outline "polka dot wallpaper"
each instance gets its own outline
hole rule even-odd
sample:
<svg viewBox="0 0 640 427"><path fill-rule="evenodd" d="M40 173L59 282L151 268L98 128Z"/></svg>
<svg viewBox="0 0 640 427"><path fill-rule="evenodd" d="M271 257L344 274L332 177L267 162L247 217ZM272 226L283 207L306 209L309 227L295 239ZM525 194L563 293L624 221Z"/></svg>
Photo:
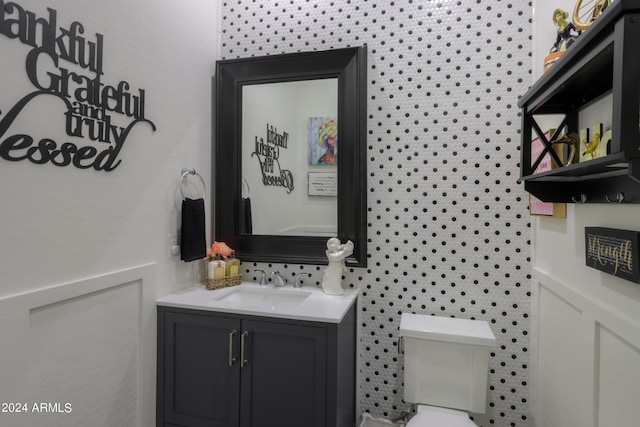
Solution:
<svg viewBox="0 0 640 427"><path fill-rule="evenodd" d="M401 312L409 312L488 320L498 340L491 359L487 413L473 416L479 426L528 426L528 388L530 288L529 284L530 228L526 193L516 181L519 175L519 113L517 99L531 83L531 2L511 0L335 0L288 0L284 1L222 0L221 51L223 59L368 45L368 269L352 269L344 275L343 286L360 288L360 410L392 419L409 406L403 400L403 358L396 349ZM254 268L279 270L289 278L302 271L313 274L304 285L318 285L322 277L322 266L244 263L250 277Z"/></svg>

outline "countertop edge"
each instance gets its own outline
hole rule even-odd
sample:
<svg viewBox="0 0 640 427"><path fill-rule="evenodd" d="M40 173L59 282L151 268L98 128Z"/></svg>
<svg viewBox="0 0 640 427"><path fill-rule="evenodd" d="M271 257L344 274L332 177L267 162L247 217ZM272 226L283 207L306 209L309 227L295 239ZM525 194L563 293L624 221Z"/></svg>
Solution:
<svg viewBox="0 0 640 427"><path fill-rule="evenodd" d="M341 322L347 313L356 302L359 296L359 290L350 288L345 290L345 294L338 296L325 296L328 298L338 298L343 299L344 308L339 317L333 316L322 316L301 314L293 313L271 312L248 308L229 307L213 305L202 303L184 302L171 300L177 298L184 298L185 293L196 292L217 292L223 289L209 291L199 286L191 286L157 299L156 306L168 307L186 309L233 314L263 317L270 318L337 324ZM322 292L317 289L313 288L313 292Z"/></svg>

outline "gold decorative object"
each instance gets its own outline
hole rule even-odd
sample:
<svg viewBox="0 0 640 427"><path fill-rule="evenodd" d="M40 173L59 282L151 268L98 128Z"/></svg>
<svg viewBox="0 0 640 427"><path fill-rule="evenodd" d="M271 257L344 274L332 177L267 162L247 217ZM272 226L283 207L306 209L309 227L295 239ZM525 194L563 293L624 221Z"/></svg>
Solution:
<svg viewBox="0 0 640 427"><path fill-rule="evenodd" d="M609 145L611 140L612 132L611 130L604 131L604 127L602 123L598 123L593 125L590 129L580 130L585 135L581 137L580 162L583 162L599 158L606 156L610 149Z"/></svg>
<svg viewBox="0 0 640 427"><path fill-rule="evenodd" d="M565 52L577 39L581 32L576 28L572 22L568 22L569 13L559 8L554 10L552 18L554 24L557 28L556 40L549 50L550 53L544 59L544 64L543 71L546 72Z"/></svg>
<svg viewBox="0 0 640 427"><path fill-rule="evenodd" d="M557 35L555 43L550 49L550 53L565 51L568 48L575 42L580 33L573 23L566 20L570 14L566 11L556 8L553 14L553 22L557 29Z"/></svg>
<svg viewBox="0 0 640 427"><path fill-rule="evenodd" d="M577 148L580 143L580 137L576 132L571 132L555 140L551 141L551 144L565 144L569 146L569 153L568 158L567 165L570 165L576 162L576 158Z"/></svg>
<svg viewBox="0 0 640 427"><path fill-rule="evenodd" d="M588 155L586 154L591 154L593 157L593 153L597 150L600 140L600 135L599 133L595 133L591 138L590 142L586 145L584 152L581 154L584 156Z"/></svg>
<svg viewBox="0 0 640 427"><path fill-rule="evenodd" d="M581 31L587 30L592 23L598 18L611 3L611 0L577 0L573 13L572 21L576 28Z"/></svg>

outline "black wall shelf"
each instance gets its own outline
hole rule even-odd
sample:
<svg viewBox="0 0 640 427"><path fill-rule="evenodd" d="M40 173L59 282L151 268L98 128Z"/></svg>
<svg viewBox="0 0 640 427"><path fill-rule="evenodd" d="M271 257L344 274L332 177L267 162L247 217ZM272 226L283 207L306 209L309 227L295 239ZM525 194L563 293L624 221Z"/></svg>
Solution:
<svg viewBox="0 0 640 427"><path fill-rule="evenodd" d="M546 202L619 203L640 203L640 51L637 46L640 39L640 3L636 0L616 0L600 17L534 85L520 98L518 105L522 110L521 178L527 192ZM560 114L565 117L559 127L569 132L579 132L579 112L608 94L611 95L612 139L608 156L566 166L567 159L555 158L556 167L548 172L534 173L537 159L532 159L532 140L539 137L545 148L539 156L555 155L538 124L535 118Z"/></svg>

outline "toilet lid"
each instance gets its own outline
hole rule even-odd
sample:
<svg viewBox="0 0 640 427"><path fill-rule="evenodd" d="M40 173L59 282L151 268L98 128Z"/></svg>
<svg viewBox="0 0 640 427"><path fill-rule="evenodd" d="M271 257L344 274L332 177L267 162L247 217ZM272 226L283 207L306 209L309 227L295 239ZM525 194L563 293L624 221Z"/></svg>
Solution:
<svg viewBox="0 0 640 427"><path fill-rule="evenodd" d="M474 422L469 419L466 413L462 412L456 412L458 413L423 410L425 411L420 411L407 423L406 427L479 427Z"/></svg>

